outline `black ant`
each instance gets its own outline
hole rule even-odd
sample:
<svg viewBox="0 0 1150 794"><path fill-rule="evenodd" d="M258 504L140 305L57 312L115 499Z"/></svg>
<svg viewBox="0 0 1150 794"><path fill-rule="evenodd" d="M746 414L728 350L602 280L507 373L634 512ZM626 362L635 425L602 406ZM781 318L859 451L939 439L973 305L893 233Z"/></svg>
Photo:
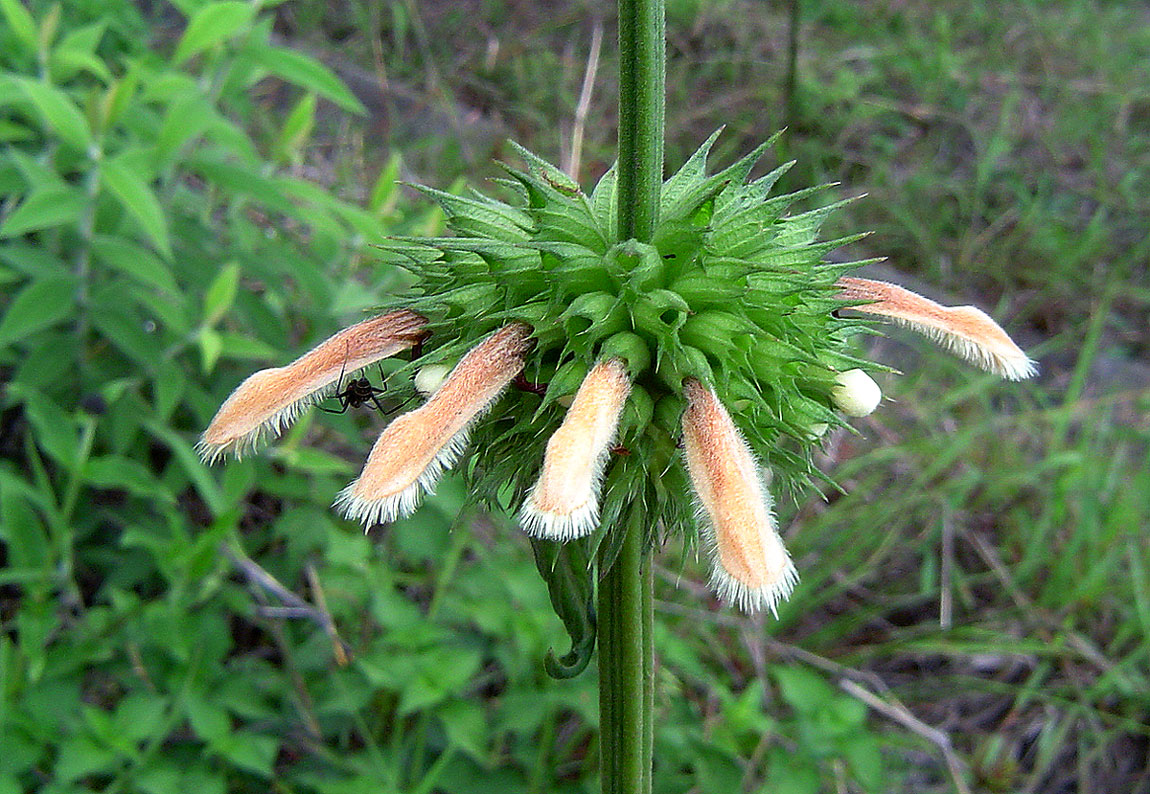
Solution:
<svg viewBox="0 0 1150 794"><path fill-rule="evenodd" d="M387 411L379 401L378 396L386 393L386 380L380 365L379 372L384 388L378 388L373 386L367 377L355 378L350 379L346 388L342 388L346 365L346 357L338 380L336 393L329 396L338 401L341 406L338 410L320 406L321 410L335 414L343 414L350 408L358 408L370 401L380 413L386 415Z"/></svg>

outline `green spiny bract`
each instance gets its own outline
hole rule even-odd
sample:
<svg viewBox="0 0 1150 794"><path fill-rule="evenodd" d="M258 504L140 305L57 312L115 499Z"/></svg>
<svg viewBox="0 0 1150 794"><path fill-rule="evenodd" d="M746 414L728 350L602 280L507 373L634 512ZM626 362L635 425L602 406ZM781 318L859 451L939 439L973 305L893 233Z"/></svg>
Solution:
<svg viewBox="0 0 1150 794"><path fill-rule="evenodd" d="M518 146L527 169L506 168L511 179L498 180L514 197L510 204L475 193L463 197L421 187L439 203L455 236L435 239L396 238L382 247L391 260L418 277L412 292L401 304L430 319L423 356L411 365L454 361L492 330L514 320L532 325L536 346L523 373L528 384L540 384L539 395L526 387L503 399L475 432L467 475L476 496L516 510L538 474L547 440L564 415L564 406L598 357L623 358L635 382L619 430L619 448L606 474L600 525L605 528L623 519L694 535L689 484L678 458L683 379L691 377L712 385L762 462L787 484L804 483L815 473L809 455L820 425L839 424L830 396L837 371L863 364L845 353L846 341L858 324L837 318L836 278L859 264L824 264L824 254L859 237L818 242L819 227L837 204L791 215L785 213L796 202L827 186L772 197L771 189L790 163L748 182L750 171L774 138L720 173L707 175L706 161L717 132L662 186L660 219L652 242L618 241L615 172L607 171L589 196L556 168Z"/></svg>

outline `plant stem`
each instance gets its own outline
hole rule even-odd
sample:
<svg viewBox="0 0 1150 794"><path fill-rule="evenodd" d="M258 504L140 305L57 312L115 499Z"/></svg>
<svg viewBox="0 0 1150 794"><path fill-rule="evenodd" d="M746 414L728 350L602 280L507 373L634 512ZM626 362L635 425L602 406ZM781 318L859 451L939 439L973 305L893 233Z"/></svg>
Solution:
<svg viewBox="0 0 1150 794"><path fill-rule="evenodd" d="M600 583L599 602L600 734L601 760L601 791L605 794L651 794L653 706L652 582L649 552L645 551L646 539L642 522L634 519L643 515L643 511L633 511L631 520L617 529L626 533L621 550Z"/></svg>
<svg viewBox="0 0 1150 794"><path fill-rule="evenodd" d="M634 239L648 243L653 235L658 218L659 196L663 173L664 110L665 100L665 29L663 0L618 0L618 15L620 74L619 87L618 176L619 236L621 240Z"/></svg>
<svg viewBox="0 0 1150 794"><path fill-rule="evenodd" d="M599 635L601 786L602 794L650 794L652 783L653 699L652 577L647 542L647 512L637 506L612 530L625 533L618 556L612 561L600 558L600 565L611 565L600 581L598 605ZM657 224L663 171L665 80L665 17L663 0L618 0L620 78L619 89L618 176L619 240L651 241Z"/></svg>

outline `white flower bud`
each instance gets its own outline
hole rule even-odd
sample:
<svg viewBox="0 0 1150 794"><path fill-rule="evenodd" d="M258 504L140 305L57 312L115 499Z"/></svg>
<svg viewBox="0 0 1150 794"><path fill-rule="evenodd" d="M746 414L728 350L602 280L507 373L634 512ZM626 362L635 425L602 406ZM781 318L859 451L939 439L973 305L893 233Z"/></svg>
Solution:
<svg viewBox="0 0 1150 794"><path fill-rule="evenodd" d="M873 412L880 402L882 397L881 389L875 381L861 369L853 369L837 374L837 385L833 388L831 396L834 403L843 413L853 417L864 417Z"/></svg>
<svg viewBox="0 0 1150 794"><path fill-rule="evenodd" d="M452 368L446 365L435 364L422 367L417 372L413 380L413 384L417 392L425 397L429 396L437 390L447 378Z"/></svg>

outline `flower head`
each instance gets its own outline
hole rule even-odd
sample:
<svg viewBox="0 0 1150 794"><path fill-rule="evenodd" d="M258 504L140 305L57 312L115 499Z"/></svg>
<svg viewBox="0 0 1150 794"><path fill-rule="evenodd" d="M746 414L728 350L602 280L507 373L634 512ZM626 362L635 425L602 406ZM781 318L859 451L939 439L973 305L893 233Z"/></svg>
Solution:
<svg viewBox="0 0 1150 794"><path fill-rule="evenodd" d="M711 138L662 187L659 223L650 242L618 239L616 179L610 170L589 195L556 169L521 148L526 170L509 169L510 202L425 190L440 203L455 236L430 239L390 239L380 248L391 261L415 275L416 287L389 316L397 327L365 357L346 352L345 331L284 370L262 390L245 383L226 404L201 443L209 458L240 447L263 427L275 427L334 380L342 358L351 367L422 339L422 357L395 372L395 391L427 402L390 422L379 437L359 477L338 495L337 504L344 514L369 526L413 512L443 473L470 450L463 473L476 499L515 510L533 542L556 609L577 625L594 625L576 615L594 588L589 560L610 566L623 535L615 527L644 526L649 542L674 534L701 541L713 560L712 584L719 597L749 611L775 607L795 586L797 571L778 534L764 471L777 483L801 486L815 474L813 452L827 428L875 409L882 394L854 352L851 337L870 327L869 320L842 316L843 308L892 320L930 335L967 359L1014 380L1034 374L1033 363L987 315L972 307L947 308L893 285L847 276L860 263L828 264L823 255L858 237L819 241L819 227L836 205L788 214L789 207L821 188L774 196L772 188L789 163L753 180L748 175L769 143L717 174L706 173ZM322 376L302 364L313 355L323 359Z"/></svg>

